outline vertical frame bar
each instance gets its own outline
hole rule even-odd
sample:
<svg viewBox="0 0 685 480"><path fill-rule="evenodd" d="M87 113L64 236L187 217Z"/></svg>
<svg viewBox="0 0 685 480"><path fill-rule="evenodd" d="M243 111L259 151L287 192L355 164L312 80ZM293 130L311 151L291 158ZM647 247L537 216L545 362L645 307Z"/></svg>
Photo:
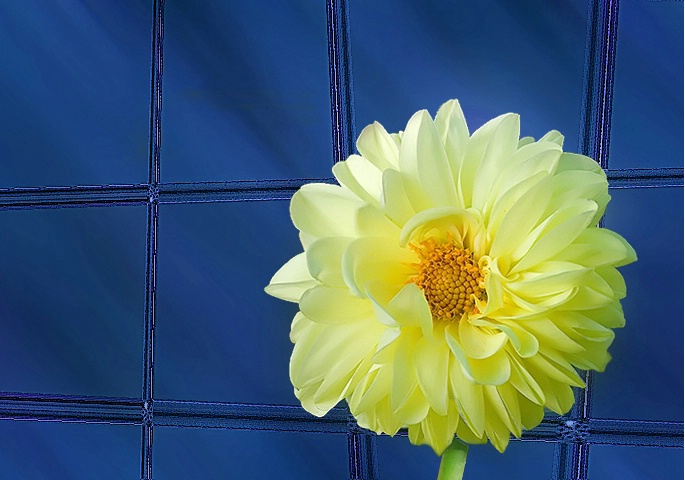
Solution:
<svg viewBox="0 0 685 480"><path fill-rule="evenodd" d="M146 273L146 293L145 306L142 393L143 408L142 415L141 450L141 480L152 480L153 415L154 379L154 350L156 311L156 286L158 218L159 211L158 188L160 177L161 126L162 102L163 48L164 22L164 0L153 0L152 47L150 125L149 166L149 200L147 210Z"/></svg>
<svg viewBox="0 0 685 480"><path fill-rule="evenodd" d="M580 145L581 153L594 159L606 170L609 165L609 153L614 77L615 72L618 31L619 0L590 0L588 6L588 21L585 64L585 78L582 103ZM576 403L568 415L568 432L562 432L563 441L556 445L553 475L553 480L587 480L590 447L587 441L587 426L592 407L592 393L593 373L587 370L583 375L587 388L575 390Z"/></svg>
<svg viewBox="0 0 685 480"><path fill-rule="evenodd" d="M333 156L334 163L342 161L353 153L355 136L353 96L351 64L348 0L327 0L326 5L331 109ZM356 421L350 416L348 439L349 472L351 480L376 480L377 476L375 437L357 426Z"/></svg>
<svg viewBox="0 0 685 480"><path fill-rule="evenodd" d="M355 136L353 95L350 44L349 16L347 0L326 0L328 45L332 133L334 162L343 161L353 153Z"/></svg>
<svg viewBox="0 0 685 480"><path fill-rule="evenodd" d="M348 455L350 476L350 480L374 480L378 478L375 438L374 434L363 430L356 424L356 420L350 414L350 430L348 434Z"/></svg>

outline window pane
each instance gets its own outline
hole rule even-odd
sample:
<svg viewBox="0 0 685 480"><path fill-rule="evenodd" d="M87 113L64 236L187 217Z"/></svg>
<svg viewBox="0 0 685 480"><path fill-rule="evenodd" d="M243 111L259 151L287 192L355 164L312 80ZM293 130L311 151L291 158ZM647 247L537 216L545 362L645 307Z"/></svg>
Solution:
<svg viewBox="0 0 685 480"><path fill-rule="evenodd" d="M51 422L3 421L0 424L0 468L3 478L30 480L51 480L56 479L85 480L115 480L140 478L140 436L141 430L139 426L83 424L75 424Z"/></svg>
<svg viewBox="0 0 685 480"><path fill-rule="evenodd" d="M290 222L287 201L192 205L163 205L160 210L157 344L156 349L156 397L168 399L178 399L286 404L298 404L289 381L288 367L292 346L289 339L290 323L297 310L297 305L270 297L263 291L273 275L289 258L301 251L296 231Z"/></svg>
<svg viewBox="0 0 685 480"><path fill-rule="evenodd" d="M621 2L619 12L619 27L612 121L610 163L612 168L639 167L682 167L683 151L683 3L666 1L654 2L632 0Z"/></svg>
<svg viewBox="0 0 685 480"><path fill-rule="evenodd" d="M144 307L145 253L145 207L113 207L109 208L15 211L0 212L0 289L0 363L3 367L0 377L0 391L139 397L141 386L142 334Z"/></svg>
<svg viewBox="0 0 685 480"><path fill-rule="evenodd" d="M624 236L636 250L639 261L621 269L627 284L627 296L622 302L626 319L626 327L616 331L616 338L609 350L613 357L605 372L595 376L594 389L593 416L601 418L616 418L683 421L683 342L683 231L682 188L663 188L658 189L613 190L606 218L606 225Z"/></svg>
<svg viewBox="0 0 685 480"><path fill-rule="evenodd" d="M106 0L86 2L75 0L48 2L30 0L23 2L3 2L0 6L0 44L3 50L3 69L0 78L0 103L4 112L0 117L0 142L3 160L0 164L0 183L1 187L145 182L147 178L150 90L150 46L151 2Z"/></svg>
<svg viewBox="0 0 685 480"><path fill-rule="evenodd" d="M156 428L155 432L153 476L165 480L183 480L193 478L207 480L233 478L298 480L303 479L338 479L349 478L347 458L347 435L254 431L207 430L164 428Z"/></svg>
<svg viewBox="0 0 685 480"><path fill-rule="evenodd" d="M471 445L468 454L464 478L505 478L513 480L549 480L552 471L554 448L554 443L512 441L502 455L491 445ZM406 437L398 437L378 436L377 443L380 479L397 479L434 480L438 472L440 460L429 446L413 446Z"/></svg>
<svg viewBox="0 0 685 480"><path fill-rule="evenodd" d="M377 119L390 131L403 130L411 114L425 107L433 116L441 104L452 97L460 99L471 132L492 118L511 111L522 115L522 134L538 137L554 128L566 136L565 150L577 151L583 80L587 1L549 2L543 0L466 2L422 1L401 0L391 7L382 1L354 2L350 6L356 117L358 130Z"/></svg>
<svg viewBox="0 0 685 480"><path fill-rule="evenodd" d="M679 480L683 478L683 456L682 449L666 448L631 447L603 446L598 445L590 447L588 479L605 479L614 478L624 480L649 480L653 479L672 480Z"/></svg>
<svg viewBox="0 0 685 480"><path fill-rule="evenodd" d="M269 178L329 177L332 162L325 2L270 2L268 9L258 2L238 2L168 1L165 7L164 135L161 174L164 181L207 181Z"/></svg>

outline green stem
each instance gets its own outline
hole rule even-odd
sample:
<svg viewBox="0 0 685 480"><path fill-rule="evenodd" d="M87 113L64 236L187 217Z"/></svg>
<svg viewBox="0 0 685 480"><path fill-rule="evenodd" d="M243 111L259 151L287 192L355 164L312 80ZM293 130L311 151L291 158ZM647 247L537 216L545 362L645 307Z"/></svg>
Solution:
<svg viewBox="0 0 685 480"><path fill-rule="evenodd" d="M451 444L445 451L442 456L437 480L462 480L468 451L469 449L468 445L462 442L455 437Z"/></svg>

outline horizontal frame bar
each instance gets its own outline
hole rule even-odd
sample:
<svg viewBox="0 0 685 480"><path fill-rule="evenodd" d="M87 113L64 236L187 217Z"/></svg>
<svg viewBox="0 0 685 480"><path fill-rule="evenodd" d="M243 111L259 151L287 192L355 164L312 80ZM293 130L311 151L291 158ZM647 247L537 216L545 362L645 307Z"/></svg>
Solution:
<svg viewBox="0 0 685 480"><path fill-rule="evenodd" d="M349 434L349 414L346 408L335 407L324 417L315 417L296 405L271 405L167 400L154 400L151 422L156 427L207 428ZM32 394L0 393L0 420L51 421L85 423L142 425L143 417L150 414L144 411L142 400L130 398L110 398ZM536 429L524 431L520 441L534 441L630 446L683 448L683 422L630 420L593 419L583 422L571 421L563 417L547 416ZM398 436L407 436L406 430L400 430Z"/></svg>
<svg viewBox="0 0 685 480"><path fill-rule="evenodd" d="M162 183L156 188L146 184L52 187L8 188L0 189L0 210L49 208L142 205L154 202L161 204L174 204L282 200L288 200L302 185L313 182L336 184L334 177L301 179L179 183ZM683 187L683 168L656 168L654 169L609 169L607 173L610 188L615 189L659 187Z"/></svg>

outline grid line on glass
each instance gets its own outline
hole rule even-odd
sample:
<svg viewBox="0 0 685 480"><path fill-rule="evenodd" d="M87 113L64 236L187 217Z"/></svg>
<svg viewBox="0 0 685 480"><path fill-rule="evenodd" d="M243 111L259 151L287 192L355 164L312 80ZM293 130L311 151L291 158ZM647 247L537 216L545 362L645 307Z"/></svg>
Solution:
<svg viewBox="0 0 685 480"><path fill-rule="evenodd" d="M319 178L229 181L219 182L158 183L156 188L149 184L16 188L0 189L0 210L21 209L145 205L155 201L159 204L175 204L254 201L289 200L302 185L312 182L335 183L334 177ZM672 187L683 187L683 168L663 168L635 169L631 168L606 170L610 189Z"/></svg>
<svg viewBox="0 0 685 480"><path fill-rule="evenodd" d="M339 434L349 434L351 425L347 408L335 407L324 417L314 417L298 406L164 400L156 399L154 406L154 415L149 419L155 427L212 428L238 430L252 430ZM30 421L53 421L98 424L117 424L142 425L143 421L141 414L143 403L140 399L128 398L111 398L59 395L7 393L0 395L0 419ZM587 444L679 448L683 447L683 423L670 421L619 420L609 419L589 419L585 421L573 421L563 417L549 416L535 429L523 432L522 438L511 441L556 442L573 443L581 435ZM404 429L398 432L398 436L406 437L408 432Z"/></svg>
<svg viewBox="0 0 685 480"><path fill-rule="evenodd" d="M603 169L608 169L613 92L618 26L618 0L606 0L602 1L590 0L588 4L588 14L586 40L585 65L581 120L581 136L579 144L581 153L595 159ZM568 425L584 427L581 434L576 435L572 428L571 442L557 442L555 449L553 475L560 480L564 479L587 480L590 448L587 438L589 431L588 421L591 415L593 371L584 371L583 375L586 388L574 390L575 402L571 410L567 415Z"/></svg>
<svg viewBox="0 0 685 480"><path fill-rule="evenodd" d="M333 158L335 163L343 161L354 152L354 140L356 136L354 121L354 112L350 44L349 13L347 0L326 0L326 8L330 88L331 115ZM348 433L348 466L351 480L375 480L378 476L375 437L372 433L358 427L354 419L350 414Z"/></svg>
<svg viewBox="0 0 685 480"><path fill-rule="evenodd" d="M163 52L164 22L164 0L153 0L152 36L151 41L151 87L150 118L148 196L146 248L146 281L143 350L141 442L141 480L152 480L153 429L154 367L154 344L155 338L157 269L158 223L159 207L157 186L160 180L160 160L161 144Z"/></svg>

